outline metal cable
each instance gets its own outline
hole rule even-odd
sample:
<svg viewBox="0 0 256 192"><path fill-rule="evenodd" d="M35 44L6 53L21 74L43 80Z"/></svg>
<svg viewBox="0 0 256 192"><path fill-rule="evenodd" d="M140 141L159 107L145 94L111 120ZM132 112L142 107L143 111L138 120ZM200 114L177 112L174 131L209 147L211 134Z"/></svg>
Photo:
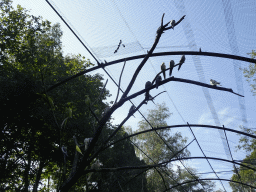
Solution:
<svg viewBox="0 0 256 192"><path fill-rule="evenodd" d="M212 170L215 174L218 179L221 179L219 177L213 168L211 164L207 158L205 157L207 157L201 147L194 133L189 125L189 123L187 123L190 129L190 130L194 137L201 151L206 159ZM221 180L219 180L221 183L225 191L226 191L226 190Z"/></svg>
<svg viewBox="0 0 256 192"><path fill-rule="evenodd" d="M59 13L52 5L48 0L46 0L46 1L55 12L61 19L71 31L80 42L86 49L88 51L98 64L99 66L100 64L99 62L92 53L86 46L74 31L70 26ZM105 69L105 68L102 67L102 68L107 74L115 84L118 88L118 85L114 79L112 77ZM145 118L144 116L142 117L148 122ZM138 110L141 115L143 114ZM120 88L120 89L122 92L124 91ZM129 101L133 104L131 100ZM151 127L153 126L151 125L150 125ZM161 136L160 138L162 139ZM168 144L167 146L169 147Z"/></svg>
<svg viewBox="0 0 256 192"><path fill-rule="evenodd" d="M226 131L224 130L225 136L229 150L233 163L234 161L230 148L226 133ZM240 181L241 182L242 182L241 179L241 177L234 163L233 164L234 168L236 173L237 174ZM243 191L244 192L245 191L243 186L241 186ZM223 127L224 128L224 124Z"/></svg>

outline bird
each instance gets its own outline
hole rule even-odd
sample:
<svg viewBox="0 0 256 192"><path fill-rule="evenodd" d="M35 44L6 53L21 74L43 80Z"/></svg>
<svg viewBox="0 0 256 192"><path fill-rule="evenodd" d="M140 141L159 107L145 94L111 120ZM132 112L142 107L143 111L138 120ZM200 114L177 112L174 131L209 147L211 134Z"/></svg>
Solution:
<svg viewBox="0 0 256 192"><path fill-rule="evenodd" d="M182 65L185 61L185 55L182 55L182 56L179 63L178 71L179 71Z"/></svg>
<svg viewBox="0 0 256 192"><path fill-rule="evenodd" d="M149 81L147 81L145 85L145 89L146 89L152 86L152 83ZM149 90L148 90L145 95L146 95L146 100L150 99L149 98Z"/></svg>
<svg viewBox="0 0 256 192"><path fill-rule="evenodd" d="M68 156L67 151L67 147L63 146L62 145L61 149L65 157L66 156L67 157Z"/></svg>
<svg viewBox="0 0 256 192"><path fill-rule="evenodd" d="M96 170L100 168L101 164L99 160L98 159L92 164L91 169L96 169Z"/></svg>
<svg viewBox="0 0 256 192"><path fill-rule="evenodd" d="M165 75L166 66L164 62L163 62L161 66L161 70L163 74L164 78L165 80L166 78L166 73Z"/></svg>
<svg viewBox="0 0 256 192"><path fill-rule="evenodd" d="M76 145L76 149L79 153L83 155L78 145Z"/></svg>
<svg viewBox="0 0 256 192"><path fill-rule="evenodd" d="M135 112L136 107L133 105L132 105L129 110L128 116L129 115Z"/></svg>
<svg viewBox="0 0 256 192"><path fill-rule="evenodd" d="M103 111L103 115L105 115L110 109L110 107L108 105Z"/></svg>
<svg viewBox="0 0 256 192"><path fill-rule="evenodd" d="M162 80L161 76L159 74L156 78L156 88L157 90L160 83Z"/></svg>
<svg viewBox="0 0 256 192"><path fill-rule="evenodd" d="M68 106L65 110L66 114L68 118L72 118L72 109L69 107Z"/></svg>
<svg viewBox="0 0 256 192"><path fill-rule="evenodd" d="M101 114L100 113L99 109L97 109L93 112L97 115Z"/></svg>
<svg viewBox="0 0 256 192"><path fill-rule="evenodd" d="M220 82L218 82L212 79L210 79L210 84L214 86L220 85L221 87Z"/></svg>
<svg viewBox="0 0 256 192"><path fill-rule="evenodd" d="M154 99L149 93L149 100L150 100L156 105L153 100Z"/></svg>
<svg viewBox="0 0 256 192"><path fill-rule="evenodd" d="M174 31L175 20L171 20L170 23L170 24Z"/></svg>
<svg viewBox="0 0 256 192"><path fill-rule="evenodd" d="M156 34L159 34L162 28L161 26L159 27L158 28Z"/></svg>
<svg viewBox="0 0 256 192"><path fill-rule="evenodd" d="M169 68L170 66L169 76L171 76L172 72L173 69L175 64L174 60L171 60L170 63Z"/></svg>
<svg viewBox="0 0 256 192"><path fill-rule="evenodd" d="M85 146L85 150L87 150L89 144L92 140L92 138L85 138L84 141Z"/></svg>
<svg viewBox="0 0 256 192"><path fill-rule="evenodd" d="M201 46L199 49L199 52L201 52Z"/></svg>
<svg viewBox="0 0 256 192"><path fill-rule="evenodd" d="M90 99L88 95L85 95L85 102L87 106L90 106Z"/></svg>
<svg viewBox="0 0 256 192"><path fill-rule="evenodd" d="M77 142L76 136L74 134L73 139L74 140L76 147L76 151L83 155L81 151Z"/></svg>

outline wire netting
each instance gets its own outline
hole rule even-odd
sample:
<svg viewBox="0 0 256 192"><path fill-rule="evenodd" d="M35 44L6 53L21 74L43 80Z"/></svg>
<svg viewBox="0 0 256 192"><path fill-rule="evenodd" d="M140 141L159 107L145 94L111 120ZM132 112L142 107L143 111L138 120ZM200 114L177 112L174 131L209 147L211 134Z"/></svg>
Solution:
<svg viewBox="0 0 256 192"><path fill-rule="evenodd" d="M64 52L73 51L89 57L93 63L103 63L137 55L146 54L154 42L157 29L160 25L162 14L165 13L164 24L173 19L178 20L185 14L185 19L173 30L166 31L162 36L154 52L181 51L199 51L199 47L204 52L214 52L249 57L248 53L255 49L256 41L256 1L223 0L213 1L185 1L181 0L165 1L117 1L113 0L105 1L84 1L51 0L40 2L45 6L52 5L56 12L50 9L51 14L59 14L61 25L68 34L63 37ZM235 60L213 57L187 55L185 63L179 72L175 69L173 73L175 77L193 80L209 84L209 79L214 79L220 82L223 87L232 88L234 92L244 95L246 97L239 97L230 93L178 82L171 82L152 90L150 94L154 96L162 91L166 91L155 99L156 104L165 102L173 114L168 121L168 125L188 124L205 124L219 126L241 131L240 126L255 128L255 108L256 104L249 87L240 68L248 67L249 63ZM243 160L247 152L236 149L240 136L235 133L226 131L227 140L223 130L198 127L173 128L168 133L172 135L179 131L182 136L187 138L187 143L196 139L188 148L191 153L191 157L211 157L230 160ZM176 171L179 165L189 172L189 167L196 168L201 178L213 178L230 179L233 174L233 163L210 159L208 163L205 159L193 159L186 161L178 160L171 164ZM180 55L168 56L151 57L142 69L130 93L134 93L144 89L146 81L151 81L160 70L160 66L164 61L168 67L170 59L179 62ZM127 61L122 78L121 89L125 90L142 59ZM114 81L118 82L118 80L124 63L118 63L105 68ZM131 104L127 103L113 114L115 124L120 123L127 115ZM157 155L147 153L142 143L141 143L135 146L136 150L144 150L140 154L147 157L150 164L157 163ZM137 122L144 118L137 112L125 125L131 125L134 132L137 128ZM164 175L163 178L173 184L177 183L171 174L167 170L156 168ZM216 189L232 191L227 181L216 181ZM147 109L152 109L155 105L151 102L141 108L140 112L146 117ZM114 100L118 89L112 82L107 87L111 92ZM140 104L145 95L141 95L131 100L136 105ZM113 185L117 185L117 189L125 185L120 176L118 181L113 181ZM89 53L77 40L77 36L91 52L94 58ZM96 72L103 73L105 78L109 80L109 76L102 70ZM70 29L66 28L66 24L75 32L70 34ZM155 131L147 134L157 134Z"/></svg>

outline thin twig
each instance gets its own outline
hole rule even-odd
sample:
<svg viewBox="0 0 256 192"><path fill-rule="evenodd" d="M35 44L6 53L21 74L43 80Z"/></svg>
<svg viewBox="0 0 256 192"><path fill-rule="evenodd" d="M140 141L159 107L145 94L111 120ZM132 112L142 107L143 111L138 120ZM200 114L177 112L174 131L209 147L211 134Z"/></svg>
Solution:
<svg viewBox="0 0 256 192"><path fill-rule="evenodd" d="M99 120L95 113L93 111L89 105L89 109L90 111L97 121L98 123L99 121Z"/></svg>
<svg viewBox="0 0 256 192"><path fill-rule="evenodd" d="M97 101L98 103L98 101L101 97L105 90L105 88L108 82L108 79L107 79L105 84L104 85L102 90L99 96L92 104L92 107Z"/></svg>
<svg viewBox="0 0 256 192"><path fill-rule="evenodd" d="M121 79L123 72L126 62L125 60L120 76L119 81L117 94L116 99L114 103L114 105L117 101L119 95L120 89Z"/></svg>
<svg viewBox="0 0 256 192"><path fill-rule="evenodd" d="M158 32L155 40L154 43L151 48L146 55L136 70L130 82L121 99L122 99L126 98L134 83L140 71L146 62L152 54L156 47L158 43L163 32L163 28L164 28L161 24L160 32ZM164 13L162 17L161 23L162 25L164 15ZM185 16L183 16L180 20L180 21L184 19Z"/></svg>

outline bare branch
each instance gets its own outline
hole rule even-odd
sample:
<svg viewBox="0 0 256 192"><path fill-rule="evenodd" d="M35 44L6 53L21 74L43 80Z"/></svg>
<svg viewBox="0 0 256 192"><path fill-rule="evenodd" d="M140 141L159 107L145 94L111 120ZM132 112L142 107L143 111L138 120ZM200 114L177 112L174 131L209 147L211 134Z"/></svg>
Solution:
<svg viewBox="0 0 256 192"><path fill-rule="evenodd" d="M160 82L160 85L162 85L170 81L174 81L187 83L196 85L209 88L218 90L225 91L232 93L241 97L245 97L237 93L233 92L233 90L228 88L220 87L215 86L199 82L191 80L184 79L180 78L176 78L172 76L172 77L166 79ZM127 97L123 100L124 102L133 98L137 97L137 96L142 94L149 90L153 89L157 86L156 85L152 85L150 88L144 89Z"/></svg>
<svg viewBox="0 0 256 192"><path fill-rule="evenodd" d="M99 120L95 113L94 112L91 108L90 106L89 109L90 111L97 121L98 123L99 121Z"/></svg>
<svg viewBox="0 0 256 192"><path fill-rule="evenodd" d="M167 91L163 91L159 93L155 96L152 98L154 99L161 94Z"/></svg>
<svg viewBox="0 0 256 192"><path fill-rule="evenodd" d="M105 88L108 82L108 79L107 79L105 84L104 85L102 90L99 96L92 104L92 107L97 101L98 103L98 101L101 97L103 94L105 90Z"/></svg>
<svg viewBox="0 0 256 192"><path fill-rule="evenodd" d="M118 90L115 102L114 101L114 105L117 101L119 95L120 89L121 79L122 75L126 62L125 60L120 76L119 81Z"/></svg>
<svg viewBox="0 0 256 192"><path fill-rule="evenodd" d="M136 70L130 82L121 99L123 99L127 96L133 85L140 71L148 59L152 54L157 45L162 34L162 32L158 32L155 41L151 48L148 52L144 58L141 63ZM163 14L162 18L162 20L164 16Z"/></svg>
<svg viewBox="0 0 256 192"><path fill-rule="evenodd" d="M123 167L111 168L93 169L89 169L84 171L84 174L86 174L90 172L113 172L125 170L138 169L145 169L158 167L162 167L166 166L162 164L161 165L157 164L152 164L154 165L137 166L127 166Z"/></svg>
<svg viewBox="0 0 256 192"><path fill-rule="evenodd" d="M187 15L185 15L176 23L175 23L173 27L171 26L172 27L168 27L164 30L168 30L174 27L180 23L185 17Z"/></svg>
<svg viewBox="0 0 256 192"><path fill-rule="evenodd" d="M165 13L163 13L161 21L161 27L163 27L163 21Z"/></svg>

